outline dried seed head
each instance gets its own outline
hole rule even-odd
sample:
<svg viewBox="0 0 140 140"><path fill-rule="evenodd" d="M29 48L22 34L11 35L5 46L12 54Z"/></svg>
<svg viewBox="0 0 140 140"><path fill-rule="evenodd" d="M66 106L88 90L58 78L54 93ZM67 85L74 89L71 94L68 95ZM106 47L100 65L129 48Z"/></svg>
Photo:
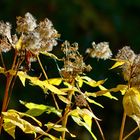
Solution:
<svg viewBox="0 0 140 140"><path fill-rule="evenodd" d="M5 52L5 53L11 50L12 46L11 45L8 41L7 38L4 38L0 39L0 52Z"/></svg>
<svg viewBox="0 0 140 140"><path fill-rule="evenodd" d="M125 60L132 64L133 64L133 62L136 56L132 49L128 46L123 47L121 50L120 49L116 56L116 59Z"/></svg>
<svg viewBox="0 0 140 140"><path fill-rule="evenodd" d="M61 48L65 55L66 55L64 59L64 65L62 69L61 70L61 74L65 80L72 81L77 75L82 74L84 73L82 72L89 71L91 70L91 66L88 65L87 67L83 60L83 57L79 54L78 49L78 43L75 43L71 44L67 41L66 41L62 44L62 48Z"/></svg>
<svg viewBox="0 0 140 140"><path fill-rule="evenodd" d="M109 46L108 42L102 42L97 44L96 45L94 41L92 44L92 47L94 48L89 48L86 50L86 54L87 52L90 56L90 57L94 58L95 57L99 59L104 59L104 60L108 59L112 57L112 53L109 47Z"/></svg>
<svg viewBox="0 0 140 140"><path fill-rule="evenodd" d="M11 33L11 24L8 22L4 23L2 20L0 23L0 35L4 36L2 37L7 37L8 41L12 44Z"/></svg>
<svg viewBox="0 0 140 140"><path fill-rule="evenodd" d="M22 17L17 17L17 31L20 33L24 32L22 33L26 32L24 33L32 31L37 27L36 20L32 15L32 13L31 15L28 11L28 13L26 13L24 18Z"/></svg>
<svg viewBox="0 0 140 140"><path fill-rule="evenodd" d="M130 82L131 86L135 86L140 87L140 54L138 54L138 55L133 52L129 46L126 46L124 47L120 50L119 51L117 55L116 54L116 59L122 60L125 61L127 61L121 66L123 74L125 80Z"/></svg>
<svg viewBox="0 0 140 140"><path fill-rule="evenodd" d="M86 107L87 106L87 102L83 95L77 95L75 98L76 106L81 107Z"/></svg>

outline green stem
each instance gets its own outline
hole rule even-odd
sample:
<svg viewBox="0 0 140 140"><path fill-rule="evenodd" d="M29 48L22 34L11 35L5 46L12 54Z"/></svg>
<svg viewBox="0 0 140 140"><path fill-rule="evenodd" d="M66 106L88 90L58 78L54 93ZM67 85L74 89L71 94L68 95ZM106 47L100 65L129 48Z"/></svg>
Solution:
<svg viewBox="0 0 140 140"><path fill-rule="evenodd" d="M120 132L119 140L123 140L123 134L125 125L126 117L126 113L124 111L123 115L121 127Z"/></svg>

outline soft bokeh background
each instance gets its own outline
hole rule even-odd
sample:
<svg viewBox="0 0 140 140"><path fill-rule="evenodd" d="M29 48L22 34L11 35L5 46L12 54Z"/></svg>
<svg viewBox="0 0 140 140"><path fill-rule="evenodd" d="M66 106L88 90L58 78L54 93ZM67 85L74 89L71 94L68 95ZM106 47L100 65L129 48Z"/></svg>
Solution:
<svg viewBox="0 0 140 140"><path fill-rule="evenodd" d="M80 51L83 55L86 49L86 48L91 46L92 41L99 42L105 41L109 42L111 49L115 55L122 46L129 45L136 53L140 53L139 49L140 43L140 16L139 18L140 10L140 0L75 0L30 0L26 1L14 0L0 0L0 20L8 21L12 23L13 27L15 27L16 16L24 16L25 13L28 12L32 13L38 20L44 19L46 17L50 19L53 23L55 27L61 35L61 40L68 40L71 42L78 42L80 47ZM101 109L96 106L93 106L94 111L97 116L103 120L101 123L107 140L118 140L119 130L121 124L122 110L122 106L121 102L122 98L117 92L116 95L121 101L114 101L101 97L96 100L101 103L106 107L103 109ZM109 89L119 83L123 83L124 82L121 77L116 70L112 71L108 71L108 68L114 63L107 61L99 61L90 58L86 60L86 63L90 63L93 67L93 71L88 75L97 80L108 78L106 85ZM22 100L35 102L40 103L47 103L45 97L41 90L35 87L31 87L31 86L23 88L18 80L14 89L14 95L10 104L10 108L14 107L22 112L25 108L19 105L18 100ZM74 125L77 132L78 136L75 140L92 140L91 136L82 128L80 128ZM4 84L5 80L4 76L0 75L0 102L2 102L2 97L4 88ZM54 62L42 62L47 66L47 70L51 72L53 65L55 68ZM129 127L128 131L130 131L131 125L134 129L135 123L128 117L126 127L128 126ZM17 140L22 139L31 139L31 137L27 137L21 133L17 135ZM98 130L94 122L93 124L93 130L97 136L99 135ZM134 140L138 139L139 133L138 131L133 137L130 137L130 140L134 139ZM35 65L34 67L35 71L40 71L35 67L39 67ZM72 131L73 127L73 124L69 124ZM57 51L54 54L59 55ZM6 137L2 138L3 140L7 139ZM7 58L7 63L9 60ZM8 136L8 140L10 139Z"/></svg>

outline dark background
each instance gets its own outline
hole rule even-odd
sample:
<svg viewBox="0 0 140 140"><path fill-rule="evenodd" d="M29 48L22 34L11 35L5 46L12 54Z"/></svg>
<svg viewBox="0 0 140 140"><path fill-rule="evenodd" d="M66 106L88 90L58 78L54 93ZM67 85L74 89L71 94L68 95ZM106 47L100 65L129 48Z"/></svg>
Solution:
<svg viewBox="0 0 140 140"><path fill-rule="evenodd" d="M55 27L61 35L61 40L68 40L71 42L78 42L80 47L79 46L79 50L83 55L87 47L91 47L92 40L98 43L104 41L109 42L111 49L115 55L119 49L128 44L136 53L139 53L140 39L140 34L139 30L140 26L140 1L138 0L30 0L26 1L14 0L0 0L0 20L9 21L15 27L16 16L24 16L25 13L28 12L32 13L38 20L42 20L46 17L50 19L53 23ZM94 111L97 116L104 121L100 122L104 130L105 134L107 140L118 140L119 131L121 123L122 111L122 103L121 105L122 97L119 93L114 94L119 98L119 101L115 101L102 97L97 98L96 100L103 104L105 108L103 109L93 106ZM41 89L34 87L28 86L24 88L21 84L19 80L17 80L16 85L14 89L14 95L12 96L9 108L15 108L22 112L26 109L19 105L18 100L30 101L38 103L47 103L45 97ZM113 63L110 61L105 61L88 58L85 63L90 63L93 67L93 71L88 75L97 80L108 78L108 79L105 85L109 88L114 87L116 84L124 82L121 75L117 74L117 70L108 71L108 69ZM74 126L77 132L78 136L75 140L90 140L92 139L84 129ZM0 101L2 102L3 93L5 80L4 76L0 75ZM135 127L135 123L130 119L128 117L126 127L126 133ZM46 60L47 61L42 63L47 66L47 71L52 71L54 63ZM139 138L139 131L132 136L134 137L130 137L130 140ZM98 134L98 130L94 122L93 124L93 130L97 136ZM27 137L23 135L24 137L17 135L17 140L22 138L31 139L31 137ZM38 65L33 65L35 72L39 73ZM60 56L56 48L55 54ZM6 134L2 139L7 139ZM10 58L6 58L8 63L9 59ZM74 125L69 124L69 127ZM48 73L51 75L54 73Z"/></svg>

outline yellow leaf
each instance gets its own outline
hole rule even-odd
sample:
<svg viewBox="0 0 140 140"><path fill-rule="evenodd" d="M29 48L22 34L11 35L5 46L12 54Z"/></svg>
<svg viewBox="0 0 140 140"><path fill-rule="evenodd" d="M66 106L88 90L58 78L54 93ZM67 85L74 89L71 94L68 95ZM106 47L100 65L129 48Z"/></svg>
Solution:
<svg viewBox="0 0 140 140"><path fill-rule="evenodd" d="M15 46L15 49L20 50L22 46L22 41L21 37L20 37Z"/></svg>
<svg viewBox="0 0 140 140"><path fill-rule="evenodd" d="M87 97L86 100L90 103L92 103L99 106L99 107L104 108L101 104L95 101L94 100Z"/></svg>
<svg viewBox="0 0 140 140"><path fill-rule="evenodd" d="M122 66L125 62L126 61L116 60L118 62L114 62L116 63L109 69L113 69L117 67Z"/></svg>
<svg viewBox="0 0 140 140"><path fill-rule="evenodd" d="M101 85L100 84L99 88L104 91L105 91L104 95L103 93L102 95L107 97L111 99L118 100L114 95L113 97L109 91L108 93L109 90L106 89L106 88ZM106 90L108 91L106 92ZM97 93L98 93L98 92L97 91Z"/></svg>
<svg viewBox="0 0 140 140"><path fill-rule="evenodd" d="M0 67L0 73L4 73L4 68Z"/></svg>
<svg viewBox="0 0 140 140"><path fill-rule="evenodd" d="M138 89L134 87L133 87L129 89L128 89L125 94L123 98L123 104L124 110L129 117L133 118L133 119L137 124L139 127L140 129L140 94L139 89Z"/></svg>
<svg viewBox="0 0 140 140"><path fill-rule="evenodd" d="M42 135L45 135L49 137L53 140L59 140L57 139L53 136L43 131L40 127L32 125L32 124L22 118L24 115L31 118L34 120L36 120L35 118L33 119L33 117L32 117L27 114L23 113L13 110L7 110L9 111L5 112L2 113L4 117L3 120L4 118L4 130L5 128L7 132L14 138L15 136L14 131L15 133L15 127L17 126L21 129L22 129L23 132L29 134L35 134L35 138L36 137L36 133L38 133Z"/></svg>
<svg viewBox="0 0 140 140"><path fill-rule="evenodd" d="M60 100L67 104L70 104L71 103L70 100L69 101L66 97L62 96L58 96Z"/></svg>
<svg viewBox="0 0 140 140"><path fill-rule="evenodd" d="M62 78L50 78L52 79L48 79L49 84L55 85L58 86L61 84L62 80Z"/></svg>

